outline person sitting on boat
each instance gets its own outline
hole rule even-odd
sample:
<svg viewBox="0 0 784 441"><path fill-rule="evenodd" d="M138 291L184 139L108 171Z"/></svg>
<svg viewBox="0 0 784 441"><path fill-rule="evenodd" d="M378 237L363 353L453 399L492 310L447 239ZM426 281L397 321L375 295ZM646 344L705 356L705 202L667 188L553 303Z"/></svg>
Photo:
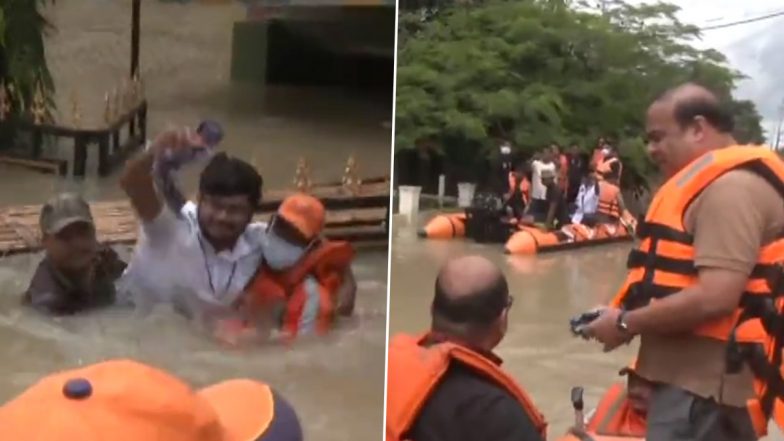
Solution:
<svg viewBox="0 0 784 441"><path fill-rule="evenodd" d="M325 208L317 198L303 193L297 193L284 199L268 226L264 247L264 258L257 274L250 283L238 306L244 315L258 327L269 327L279 330L287 339L310 334L324 334L331 329L336 316L350 316L353 312L356 293L356 285L351 266L355 251L348 242L328 240L322 237L325 220Z"/></svg>
<svg viewBox="0 0 784 441"><path fill-rule="evenodd" d="M263 382L247 379L231 379L196 390L182 380L160 369L131 360L113 359L66 371L54 373L40 380L0 408L0 425L4 439L23 441L35 440L114 441L302 441L304 437L299 418L293 406L275 389Z"/></svg>
<svg viewBox="0 0 784 441"><path fill-rule="evenodd" d="M43 247L46 255L39 264L23 297L23 304L50 315L65 315L112 304L115 300L115 289L114 282L120 277L126 266L110 247L99 245L96 236L96 230L89 204L77 194L69 193L62 193L49 200L42 208L39 220Z"/></svg>
<svg viewBox="0 0 784 441"><path fill-rule="evenodd" d="M521 219L530 202L531 183L528 176L530 175L530 166L526 163L521 163L513 171L508 174L508 190L504 197L504 202L511 210L512 214L515 219Z"/></svg>
<svg viewBox="0 0 784 441"><path fill-rule="evenodd" d="M388 355L388 394L386 428L387 441L413 440L418 441L454 440L475 441L543 441L546 435L546 421L523 389L501 366L502 360L492 352L504 337L508 324L508 314L513 302L503 272L493 263L482 256L465 256L449 260L437 275L431 310L432 320L430 332L422 336L399 334L391 339Z"/></svg>
<svg viewBox="0 0 784 441"><path fill-rule="evenodd" d="M155 185L153 162L162 155L178 155L190 149L204 149L205 142L200 135L186 128L168 130L159 135L144 152L128 162L120 182L140 220L142 230L130 265L120 281L120 289L124 299L143 309L159 302L172 302L182 314L196 318L210 319L223 314L233 314L232 307L256 272L261 260L266 224L261 222L252 222L253 215L261 201L262 178L252 165L222 153L212 156L199 177L199 193L196 202L187 202L177 214L169 208L159 195Z"/></svg>
<svg viewBox="0 0 784 441"><path fill-rule="evenodd" d="M599 204L600 194L599 185L595 177L589 174L583 177L575 202L575 210L571 219L572 224L581 224L590 227L596 226L596 217Z"/></svg>
<svg viewBox="0 0 784 441"><path fill-rule="evenodd" d="M598 180L597 185L599 196L597 211L597 221L601 223L612 224L616 224L620 221L625 210L625 205L620 187L617 180L612 177L616 175L608 168L602 168L599 172L603 178Z"/></svg>
<svg viewBox="0 0 784 441"><path fill-rule="evenodd" d="M584 432L601 436L626 437L635 437L641 439L645 437L647 413L654 384L639 376L635 371L633 364L620 370L619 375L627 375L626 384L619 382L612 385L603 396L592 414L588 416ZM572 427L571 432L580 435L580 430Z"/></svg>

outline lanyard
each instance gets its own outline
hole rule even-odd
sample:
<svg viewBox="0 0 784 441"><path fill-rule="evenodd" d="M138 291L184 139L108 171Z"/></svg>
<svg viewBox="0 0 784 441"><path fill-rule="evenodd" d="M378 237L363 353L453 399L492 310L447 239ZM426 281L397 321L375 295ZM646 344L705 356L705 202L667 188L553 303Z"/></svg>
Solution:
<svg viewBox="0 0 784 441"><path fill-rule="evenodd" d="M209 285L213 295L216 299L218 296L215 289L212 276L209 265L206 251L200 235L198 237L199 244L203 255L206 273L207 273ZM234 261L232 267L231 272L227 282L223 290L221 297L226 294L231 285L236 271L237 265L237 261Z"/></svg>

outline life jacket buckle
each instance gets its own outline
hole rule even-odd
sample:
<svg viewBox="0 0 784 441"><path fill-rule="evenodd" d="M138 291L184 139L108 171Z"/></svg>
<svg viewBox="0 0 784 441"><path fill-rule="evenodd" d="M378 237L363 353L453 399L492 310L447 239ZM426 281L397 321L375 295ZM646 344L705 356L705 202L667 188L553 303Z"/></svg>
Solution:
<svg viewBox="0 0 784 441"><path fill-rule="evenodd" d="M773 265L773 269L768 272L766 279L769 289L770 289L774 299L780 297L784 294L784 262L778 262Z"/></svg>
<svg viewBox="0 0 784 441"><path fill-rule="evenodd" d="M729 336L725 357L726 364L725 367L725 372L729 374L736 374L740 372L749 355L748 347L738 342L736 338L736 331L737 327L734 327Z"/></svg>

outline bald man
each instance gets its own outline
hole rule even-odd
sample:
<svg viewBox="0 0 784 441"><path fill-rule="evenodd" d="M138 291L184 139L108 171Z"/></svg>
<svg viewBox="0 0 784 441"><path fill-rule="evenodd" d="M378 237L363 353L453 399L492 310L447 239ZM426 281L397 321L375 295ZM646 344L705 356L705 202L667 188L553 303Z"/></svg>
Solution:
<svg viewBox="0 0 784 441"><path fill-rule="evenodd" d="M732 134L733 121L712 92L696 84L685 84L662 95L648 109L646 124L649 155L668 180L658 191L650 206L645 222L637 228L641 241L629 258L630 270L626 282L609 307L587 330L610 351L640 334L640 343L637 374L656 383L648 415L647 441L676 441L687 440L734 441L756 440L764 433L769 415L752 414L746 408L747 400L755 397L750 369L746 363L728 363L728 353L737 354L740 346L731 342L729 337L743 308L764 297L745 293L770 294L771 289L760 271L752 271L782 257L773 247L783 245L778 236L784 229L784 204L779 189L784 189L784 165L777 155L765 148L738 145ZM756 323L738 330L735 334L739 340L762 344L765 332Z"/></svg>
<svg viewBox="0 0 784 441"><path fill-rule="evenodd" d="M467 256L448 261L436 279L430 332L422 336L397 335L393 338L389 350L387 421L387 441L539 441L544 439L545 421L521 387L500 368L501 359L492 352L503 338L507 328L508 314L512 301L505 277L497 266L483 257Z"/></svg>

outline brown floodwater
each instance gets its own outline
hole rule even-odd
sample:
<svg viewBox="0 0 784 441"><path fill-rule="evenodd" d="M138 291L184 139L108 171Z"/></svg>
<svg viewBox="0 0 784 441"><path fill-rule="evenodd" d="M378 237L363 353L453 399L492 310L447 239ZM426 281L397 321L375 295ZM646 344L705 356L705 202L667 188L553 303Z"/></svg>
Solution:
<svg viewBox="0 0 784 441"><path fill-rule="evenodd" d="M48 372L114 357L130 357L159 365L201 386L229 377L251 377L269 382L292 401L302 420L307 439L334 441L373 439L381 436L385 359L387 252L382 250L362 252L353 266L358 280L357 314L326 340L304 341L290 348L264 347L228 350L215 344L165 306L142 318L131 311L116 309L60 320L47 319L20 308L18 300L41 255L17 256L0 260L0 376L0 400L9 398ZM299 156L310 160L314 181L340 180L347 157L355 153L363 176L389 174L391 97L340 89L243 86L229 83L232 22L245 16L240 1L214 5L163 3L145 0L142 6L141 66L149 102L149 134L154 134L168 124L194 124L207 117L219 120L227 131L223 146L229 152L256 163L264 175L266 188L290 187ZM47 56L58 91L60 120L69 121L71 96L76 92L86 126L102 118L104 93L117 85L129 68L130 0L72 0L57 3L45 12L57 29L47 38ZM116 199L123 196L117 185L117 173L102 179L94 177L95 161L89 162L91 176L82 180L62 179L11 167L0 167L0 205L43 203L55 190L70 189L80 191L90 200ZM48 153L70 159L70 146L50 148ZM186 174L185 185L191 191L198 169Z"/></svg>
<svg viewBox="0 0 784 441"><path fill-rule="evenodd" d="M429 311L435 277L441 265L450 257L468 254L481 254L501 266L507 277L511 292L515 299L510 315L508 332L497 351L504 360L504 366L529 392L550 423L549 439L557 439L573 424L574 414L570 401L570 389L574 386L584 386L586 409L594 406L608 386L626 377L618 377L618 371L632 360L636 352L636 343L605 354L599 344L572 337L568 327L568 319L572 316L609 300L623 281L629 244L618 244L525 257L504 255L502 245L487 245L461 240L441 241L418 239L415 229L433 216L434 212L424 211L412 222L400 215L394 216L393 225L389 318L390 336L400 332L422 332L430 325ZM777 433L771 440L784 439Z"/></svg>

